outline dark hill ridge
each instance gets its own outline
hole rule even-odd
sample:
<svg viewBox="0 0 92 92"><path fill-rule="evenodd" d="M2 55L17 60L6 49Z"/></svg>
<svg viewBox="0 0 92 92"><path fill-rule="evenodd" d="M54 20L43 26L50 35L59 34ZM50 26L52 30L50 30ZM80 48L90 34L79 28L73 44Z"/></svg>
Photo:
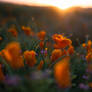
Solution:
<svg viewBox="0 0 92 92"><path fill-rule="evenodd" d="M34 24L37 28L38 29L34 29L39 31L39 30L43 29L50 33L50 34L58 32L56 33L66 33L66 35L68 35L73 34L72 38L75 39L79 38L80 40L84 40L86 35L90 35L91 40L92 38L92 8L87 8L73 7L68 9L64 11L55 7L42 7L34 6L20 5L5 3L0 3L0 26L2 26L7 22L14 21L12 22L17 22L20 26L24 25L29 26L33 25L32 19L33 20L34 18Z"/></svg>

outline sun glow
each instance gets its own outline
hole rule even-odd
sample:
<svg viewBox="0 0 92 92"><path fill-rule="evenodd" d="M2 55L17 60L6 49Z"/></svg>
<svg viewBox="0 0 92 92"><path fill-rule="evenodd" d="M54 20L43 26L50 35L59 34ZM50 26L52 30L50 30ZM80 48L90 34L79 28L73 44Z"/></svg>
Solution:
<svg viewBox="0 0 92 92"><path fill-rule="evenodd" d="M61 9L65 9L75 6L88 7L92 7L92 0L0 0L1 1L9 2L16 3L24 4L29 5L35 5L40 6L38 5L43 6L49 6L47 5L52 6L53 6L57 7Z"/></svg>
<svg viewBox="0 0 92 92"><path fill-rule="evenodd" d="M45 5L54 6L64 10L65 9L69 8L73 6L79 5L80 3L79 4L79 0L74 1L76 0L32 0L36 2L36 4L43 5ZM27 0L31 2L33 1L31 0ZM81 2L80 0L81 3L85 3L83 2Z"/></svg>
<svg viewBox="0 0 92 92"><path fill-rule="evenodd" d="M48 5L57 7L61 9L66 9L73 6L74 3L73 0L69 1L71 0L38 0L39 1L35 3L38 3L36 4L44 5ZM34 0L34 1L38 1L36 0Z"/></svg>
<svg viewBox="0 0 92 92"><path fill-rule="evenodd" d="M71 6L55 6L57 7L64 10L70 7Z"/></svg>
<svg viewBox="0 0 92 92"><path fill-rule="evenodd" d="M69 8L73 6L74 5L72 5L68 3L56 3L52 5L55 6L59 8L64 10Z"/></svg>

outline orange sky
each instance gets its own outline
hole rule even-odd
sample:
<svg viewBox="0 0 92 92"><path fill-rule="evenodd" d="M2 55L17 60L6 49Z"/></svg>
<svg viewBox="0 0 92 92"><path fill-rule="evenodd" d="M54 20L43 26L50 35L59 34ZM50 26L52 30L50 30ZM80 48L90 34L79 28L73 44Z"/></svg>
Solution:
<svg viewBox="0 0 92 92"><path fill-rule="evenodd" d="M10 2L23 4L34 5L45 5L58 6L69 6L67 7L72 6L77 6L88 7L92 7L92 0L0 0L1 1L5 1Z"/></svg>

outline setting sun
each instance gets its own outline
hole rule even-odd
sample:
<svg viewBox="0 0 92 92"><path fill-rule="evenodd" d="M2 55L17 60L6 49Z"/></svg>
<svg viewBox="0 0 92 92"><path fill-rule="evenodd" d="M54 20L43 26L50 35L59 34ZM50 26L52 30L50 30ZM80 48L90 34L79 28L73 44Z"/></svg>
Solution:
<svg viewBox="0 0 92 92"><path fill-rule="evenodd" d="M62 6L56 5L56 7L57 7L64 10L70 7L71 6L65 5L67 6Z"/></svg>
<svg viewBox="0 0 92 92"><path fill-rule="evenodd" d="M72 0L71 1L67 0L55 0L51 1L53 0L48 0L44 1L42 0L37 1L39 2L35 2L41 5L46 5L53 6L57 7L61 9L66 9L73 6L75 2Z"/></svg>
<svg viewBox="0 0 92 92"><path fill-rule="evenodd" d="M52 5L64 10L68 8L73 6L72 3L66 2L66 0L58 1L58 2L55 0L54 1L52 4ZM55 1L56 1L56 2L55 3Z"/></svg>

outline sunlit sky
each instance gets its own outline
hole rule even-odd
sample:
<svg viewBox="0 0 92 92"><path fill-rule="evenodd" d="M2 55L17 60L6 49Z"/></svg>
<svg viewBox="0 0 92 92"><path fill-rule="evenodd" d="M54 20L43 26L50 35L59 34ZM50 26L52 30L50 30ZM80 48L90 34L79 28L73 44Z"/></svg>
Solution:
<svg viewBox="0 0 92 92"><path fill-rule="evenodd" d="M47 5L54 6L64 9L74 6L87 7L92 7L92 0L0 0L1 1L11 2L16 3L24 4L33 5Z"/></svg>

